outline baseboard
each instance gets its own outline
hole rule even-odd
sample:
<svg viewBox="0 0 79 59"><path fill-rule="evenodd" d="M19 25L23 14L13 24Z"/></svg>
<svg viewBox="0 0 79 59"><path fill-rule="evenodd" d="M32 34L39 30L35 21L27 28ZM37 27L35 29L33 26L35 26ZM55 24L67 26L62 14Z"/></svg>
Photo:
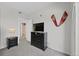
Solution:
<svg viewBox="0 0 79 59"><path fill-rule="evenodd" d="M57 50L53 49L49 47L48 48L50 49L58 52L66 56L72 56L68 54L67 53L61 52Z"/></svg>

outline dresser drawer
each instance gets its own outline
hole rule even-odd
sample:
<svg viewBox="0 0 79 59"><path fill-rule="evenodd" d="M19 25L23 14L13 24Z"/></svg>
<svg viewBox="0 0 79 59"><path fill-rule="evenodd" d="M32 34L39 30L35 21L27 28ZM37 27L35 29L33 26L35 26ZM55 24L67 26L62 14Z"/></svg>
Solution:
<svg viewBox="0 0 79 59"><path fill-rule="evenodd" d="M43 50L47 49L43 47L47 46L45 44L45 35L44 37L45 33L32 32L31 33L31 45L32 45L39 48Z"/></svg>

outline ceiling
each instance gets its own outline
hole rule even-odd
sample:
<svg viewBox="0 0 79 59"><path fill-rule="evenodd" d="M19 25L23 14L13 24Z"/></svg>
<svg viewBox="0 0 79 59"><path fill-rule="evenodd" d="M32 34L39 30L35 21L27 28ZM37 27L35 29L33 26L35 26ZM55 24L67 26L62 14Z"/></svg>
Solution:
<svg viewBox="0 0 79 59"><path fill-rule="evenodd" d="M28 17L35 14L33 13L36 13L40 11L41 10L46 9L44 8L49 8L50 6L54 7L52 6L63 6L63 8L65 4L68 8L68 6L73 4L73 1L72 3L70 2L62 2L64 3L60 2L0 2L0 9L1 7L4 8L9 9L18 13L19 12L22 14L19 14L20 16L30 18Z"/></svg>
<svg viewBox="0 0 79 59"><path fill-rule="evenodd" d="M4 7L8 7L6 8L11 9L15 11L16 10L17 12L21 11L21 12L26 14L27 15L34 13L32 12L36 12L51 5L53 3L51 2L0 2L0 6Z"/></svg>

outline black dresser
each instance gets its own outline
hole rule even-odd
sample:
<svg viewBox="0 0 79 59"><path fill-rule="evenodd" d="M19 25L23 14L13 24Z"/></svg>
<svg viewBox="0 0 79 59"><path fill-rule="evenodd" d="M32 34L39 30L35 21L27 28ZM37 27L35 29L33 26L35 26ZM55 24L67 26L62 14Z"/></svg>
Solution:
<svg viewBox="0 0 79 59"><path fill-rule="evenodd" d="M47 38L45 37L47 37L46 33L42 32L31 32L31 45L32 45L43 50L45 50L47 47Z"/></svg>
<svg viewBox="0 0 79 59"><path fill-rule="evenodd" d="M14 46L17 46L18 44L18 37L11 37L7 38L7 47L8 49Z"/></svg>

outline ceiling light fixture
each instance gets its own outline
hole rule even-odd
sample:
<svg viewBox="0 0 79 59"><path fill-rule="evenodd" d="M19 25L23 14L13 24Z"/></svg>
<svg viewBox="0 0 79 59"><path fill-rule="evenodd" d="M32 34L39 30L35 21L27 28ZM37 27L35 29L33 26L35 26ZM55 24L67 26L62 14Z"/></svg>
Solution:
<svg viewBox="0 0 79 59"><path fill-rule="evenodd" d="M22 14L22 12L20 11L17 13Z"/></svg>

